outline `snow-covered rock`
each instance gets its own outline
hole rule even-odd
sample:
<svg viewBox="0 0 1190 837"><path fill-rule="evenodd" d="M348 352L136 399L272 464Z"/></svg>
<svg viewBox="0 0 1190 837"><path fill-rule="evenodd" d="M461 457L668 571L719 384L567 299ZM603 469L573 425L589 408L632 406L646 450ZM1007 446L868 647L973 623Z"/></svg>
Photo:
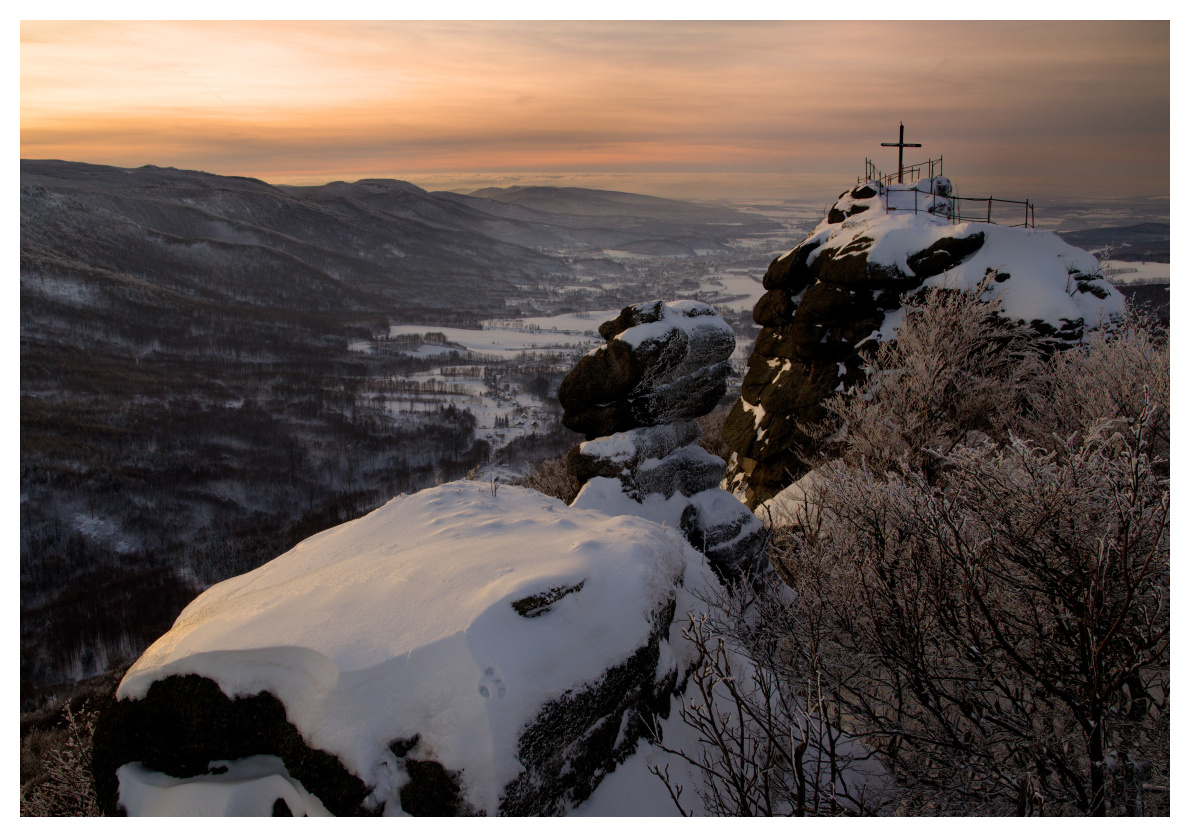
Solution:
<svg viewBox="0 0 1190 837"><path fill-rule="evenodd" d="M800 454L814 443L801 428L823 418L823 399L863 380L863 361L856 350L867 342L893 340L900 321L900 295L919 289L939 287L970 291L988 278L1001 300L1002 317L1030 324L1040 337L1059 347L1081 341L1084 331L1122 315L1125 299L1102 276L1096 259L1047 231L974 222L952 223L953 190L949 179L939 177L898 188L871 181L843 194L825 218L798 246L770 264L763 281L766 292L754 306L753 318L761 327L742 387L742 395L726 420L722 435L734 452L731 476L743 479L750 505L764 501L806 470Z"/></svg>
<svg viewBox="0 0 1190 837"><path fill-rule="evenodd" d="M641 427L659 425L692 419L710 412L726 392L726 378L730 371L729 359L735 346L734 332L709 305L689 300L666 303L656 301L625 307L619 316L602 324L599 331L605 342L583 357L559 387L558 398L564 409L563 424L591 439Z"/></svg>
<svg viewBox="0 0 1190 837"><path fill-rule="evenodd" d="M678 491L687 496L718 486L725 476L726 463L694 443L701 437L701 429L696 421L690 420L673 424L639 428L581 443L573 449L568 457L568 468L581 486L595 476L612 477L620 480L626 493L639 502L651 493L669 497Z"/></svg>
<svg viewBox="0 0 1190 837"><path fill-rule="evenodd" d="M402 497L361 518L314 536L255 571L220 583L199 596L127 673L95 736L95 774L101 802L110 814L120 805L130 812L249 813L271 809L279 798L291 813L474 813L531 815L563 813L588 798L604 777L636 750L648 719L666 715L694 659L673 618L697 607L694 596L716 582L703 557L676 531L643 519L572 507L531 490L462 481Z"/></svg>
<svg viewBox="0 0 1190 837"><path fill-rule="evenodd" d="M702 433L695 419L712 411L724 394L730 356L735 347L734 333L709 305L691 301L665 302L656 301L625 307L618 317L602 324L599 332L607 342L582 358L559 387L559 398L567 412L562 422L589 435L568 454L568 469L581 487L574 506L618 514L632 514L677 528L710 559L712 567L725 582L757 568L764 539L763 525L740 501L718 487L726 474L726 462L695 444Z"/></svg>

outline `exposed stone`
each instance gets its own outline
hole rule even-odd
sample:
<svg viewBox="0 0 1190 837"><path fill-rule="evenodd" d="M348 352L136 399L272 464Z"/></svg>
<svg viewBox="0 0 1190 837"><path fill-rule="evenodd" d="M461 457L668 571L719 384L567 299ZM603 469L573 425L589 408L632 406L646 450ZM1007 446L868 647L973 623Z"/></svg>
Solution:
<svg viewBox="0 0 1190 837"><path fill-rule="evenodd" d="M726 392L726 378L730 371L729 359L735 345L733 332L710 306L692 302L667 304L658 301L626 307L619 316L599 327L607 343L582 357L560 386L558 397L564 409L563 424L591 439L637 428L691 419L711 411Z"/></svg>
<svg viewBox="0 0 1190 837"><path fill-rule="evenodd" d="M364 803L369 791L363 782L346 769L338 758L308 745L297 729L287 719L284 705L268 691L247 697L228 698L212 680L196 675L174 675L153 683L144 699L113 701L99 716L94 737L92 767L99 806L108 817L122 813L118 800L117 768L130 762L140 762L153 770L181 779L206 774L211 761L238 759L256 755L280 756L289 774L336 816L369 814Z"/></svg>
<svg viewBox="0 0 1190 837"><path fill-rule="evenodd" d="M983 245L986 236L981 232L977 232L972 235L962 238L948 237L940 239L923 250L908 257L907 263L917 277L933 276L954 268Z"/></svg>
<svg viewBox="0 0 1190 837"><path fill-rule="evenodd" d="M616 478L622 483L626 494L639 502L650 494L658 494L667 498L678 492L688 496L719 485L725 475L726 463L693 443L702 435L697 421L689 420L669 425L641 428L582 443L568 453L568 469L581 486L596 476Z"/></svg>
<svg viewBox="0 0 1190 837"><path fill-rule="evenodd" d="M682 513L680 527L689 542L706 555L712 567L723 581L727 581L739 578L760 568L761 553L767 533L760 520L731 494L719 489L713 489L692 497L691 502Z"/></svg>
<svg viewBox="0 0 1190 837"><path fill-rule="evenodd" d="M510 606L520 615L527 618L536 618L549 612L551 607L566 596L581 591L585 584L585 580L573 585L565 585L554 587L547 591L511 602Z"/></svg>
<svg viewBox="0 0 1190 837"><path fill-rule="evenodd" d="M679 493L688 497L720 485L726 473L726 462L696 445L690 445L679 449L663 459L644 461L637 470L628 488L628 493L639 500L651 494L669 497Z"/></svg>
<svg viewBox="0 0 1190 837"><path fill-rule="evenodd" d="M568 468L581 485L596 476L618 477L625 471L635 470L645 459L663 459L681 447L692 444L701 437L703 431L696 420L690 419L670 424L638 428L579 444L568 455Z"/></svg>

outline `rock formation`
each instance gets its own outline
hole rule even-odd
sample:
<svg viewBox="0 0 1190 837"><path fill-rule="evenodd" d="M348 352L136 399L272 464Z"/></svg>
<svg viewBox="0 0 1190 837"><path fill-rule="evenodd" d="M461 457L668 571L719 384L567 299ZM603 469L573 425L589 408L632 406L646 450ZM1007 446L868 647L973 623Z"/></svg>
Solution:
<svg viewBox="0 0 1190 837"><path fill-rule="evenodd" d="M633 514L680 529L693 546L702 551L722 579L734 578L754 568L765 536L762 524L746 507L720 487L727 464L695 444L702 433L696 419L712 411L725 393L730 357L735 345L734 333L709 305L690 301L666 303L655 301L626 307L618 317L602 324L599 331L606 342L582 358L558 389L565 425L589 437L568 455L568 468L582 487L572 505L617 514Z"/></svg>
<svg viewBox="0 0 1190 837"><path fill-rule="evenodd" d="M395 499L367 516L316 535L255 571L220 583L199 596L128 672L95 734L94 771L100 804L106 813L463 814L549 815L563 813L586 800L602 780L635 751L653 718L666 717L697 656L673 620L696 606L696 592L717 584L704 559L675 532L640 518L583 511L527 489L464 480Z"/></svg>
<svg viewBox="0 0 1190 837"><path fill-rule="evenodd" d="M753 508L807 471L801 455L812 453L812 441L803 428L824 418L823 400L862 380L865 365L860 352L867 343L894 338L901 295L925 287L973 288L990 276L1003 303L1002 316L1031 324L1039 335L1060 345L1080 340L1084 329L1123 311L1123 297L1100 276L1097 260L1049 232L970 222L951 224L952 186L947 178L937 177L902 187L887 187L874 180L842 194L823 221L797 247L771 263L762 281L766 292L755 305L752 317L761 327L739 398L725 422L723 437L734 453L731 466L732 485Z"/></svg>

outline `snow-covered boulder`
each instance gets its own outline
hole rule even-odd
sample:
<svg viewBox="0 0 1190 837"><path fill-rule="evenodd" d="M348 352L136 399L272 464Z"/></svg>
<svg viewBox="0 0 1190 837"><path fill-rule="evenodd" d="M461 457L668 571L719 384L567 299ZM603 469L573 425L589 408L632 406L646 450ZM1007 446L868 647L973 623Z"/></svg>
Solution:
<svg viewBox="0 0 1190 837"><path fill-rule="evenodd" d="M572 449L568 457L568 468L581 486L596 476L620 479L626 493L638 502L651 493L669 497L678 491L688 496L719 485L725 476L726 462L695 444L703 433L697 421L689 420L672 424L640 428L581 443Z"/></svg>
<svg viewBox="0 0 1190 837"><path fill-rule="evenodd" d="M563 423L571 429L585 434L589 440L640 427L666 424L695 418L711 411L726 392L726 378L730 371L729 358L735 346L734 332L710 306L694 301L652 302L626 307L618 317L602 324L598 333L607 341L584 356L559 387L558 398L564 409Z"/></svg>
<svg viewBox="0 0 1190 837"><path fill-rule="evenodd" d="M856 349L870 342L895 338L902 293L938 286L970 291L989 278L1002 301L1002 317L1030 324L1040 337L1059 348L1080 341L1085 330L1122 315L1125 300L1102 276L1095 258L1047 231L973 222L951 223L953 192L949 179L938 177L902 187L888 187L874 180L842 194L823 221L797 247L772 262L762 281L766 291L753 308L753 318L761 327L742 387L742 395L725 421L723 437L735 453L730 476L743 482L750 506L764 501L806 470L801 455L814 444L801 428L823 419L822 401L863 379L863 360Z"/></svg>
<svg viewBox="0 0 1190 837"><path fill-rule="evenodd" d="M620 480L596 476L584 485L572 503L572 507L592 510L614 515L631 515L664 524L669 528L681 531L689 543L705 555L711 567L722 581L729 582L763 568L762 553L766 532L762 521L732 494L720 488L711 488L689 496L676 492L668 497L655 493L638 500L626 491Z"/></svg>
<svg viewBox="0 0 1190 837"><path fill-rule="evenodd" d="M695 444L702 434L695 419L712 411L724 394L730 356L735 346L734 333L709 305L692 301L654 302L625 307L617 318L601 324L600 333L607 342L583 357L559 387L559 398L566 411L563 422L573 429L587 433L588 439L568 454L568 469L582 488L574 502L575 507L640 516L681 530L688 540L708 557L714 570L725 582L757 568L764 537L764 526L743 504L719 487L726 473L726 462Z"/></svg>
<svg viewBox="0 0 1190 837"><path fill-rule="evenodd" d="M697 607L693 595L716 583L704 559L678 532L642 519L571 507L531 490L463 481L397 498L364 517L316 535L253 572L219 583L199 596L127 673L95 736L95 775L105 811L216 813L282 812L557 815L583 801L638 745L648 718L667 715L694 659L673 618Z"/></svg>

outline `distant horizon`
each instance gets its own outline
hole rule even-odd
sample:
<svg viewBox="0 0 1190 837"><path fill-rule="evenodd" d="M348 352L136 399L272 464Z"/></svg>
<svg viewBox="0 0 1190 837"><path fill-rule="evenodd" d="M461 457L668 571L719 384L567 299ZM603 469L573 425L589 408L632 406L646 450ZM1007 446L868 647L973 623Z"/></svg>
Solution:
<svg viewBox="0 0 1190 837"><path fill-rule="evenodd" d="M719 172L371 172L298 173L274 172L253 173L217 171L159 162L125 165L87 160L61 160L74 163L132 169L147 165L231 177L250 177L277 187L306 187L374 179L404 181L430 192L449 191L466 194L485 188L519 186L555 186L625 192L653 197L696 202L747 202L754 201L833 202L841 191L856 185L860 177L853 173ZM1169 200L1169 195L1120 190L1113 193L1094 194L1084 191L1078 194L1053 178L1046 182L1023 177L965 177L944 169L960 194L981 197L991 196L1049 202L1067 199L1082 202L1101 200Z"/></svg>

